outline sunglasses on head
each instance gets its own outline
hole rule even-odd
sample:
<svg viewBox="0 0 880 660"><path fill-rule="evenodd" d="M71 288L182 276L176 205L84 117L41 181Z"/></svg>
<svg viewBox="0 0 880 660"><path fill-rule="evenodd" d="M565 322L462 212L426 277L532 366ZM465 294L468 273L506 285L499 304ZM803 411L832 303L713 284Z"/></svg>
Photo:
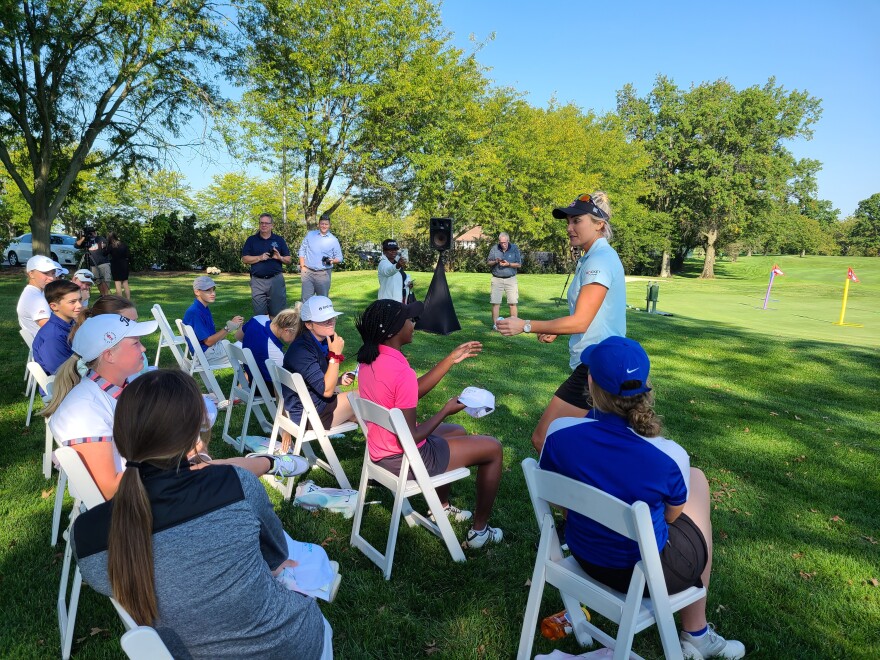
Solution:
<svg viewBox="0 0 880 660"><path fill-rule="evenodd" d="M609 220L609 216L605 211L598 207L590 194L583 194L578 197L576 201L585 204L589 207L586 212L603 220Z"/></svg>

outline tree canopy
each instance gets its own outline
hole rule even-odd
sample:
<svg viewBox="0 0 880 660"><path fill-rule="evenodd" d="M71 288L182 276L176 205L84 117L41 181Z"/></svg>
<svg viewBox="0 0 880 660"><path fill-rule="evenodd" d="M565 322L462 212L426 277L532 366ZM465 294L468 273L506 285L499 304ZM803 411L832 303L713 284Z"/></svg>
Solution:
<svg viewBox="0 0 880 660"><path fill-rule="evenodd" d="M212 100L216 91L202 68L220 34L212 3L205 0L172 0L105 2L98 0L1 0L0 5L0 160L30 209L35 251L47 251L50 228L81 172L115 163L126 169L137 163L155 162L170 138L178 135L195 108ZM101 155L89 159L100 139Z"/></svg>

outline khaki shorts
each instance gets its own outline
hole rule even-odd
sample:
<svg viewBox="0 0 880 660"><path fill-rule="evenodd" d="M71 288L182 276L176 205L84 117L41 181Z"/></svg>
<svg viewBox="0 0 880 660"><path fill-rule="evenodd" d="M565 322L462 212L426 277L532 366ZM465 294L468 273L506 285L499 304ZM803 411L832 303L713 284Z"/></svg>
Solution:
<svg viewBox="0 0 880 660"><path fill-rule="evenodd" d="M92 266L90 270L93 274L94 284L113 282L110 265L108 262L100 265Z"/></svg>
<svg viewBox="0 0 880 660"><path fill-rule="evenodd" d="M508 305L514 305L518 304L518 288L516 276L505 278L500 278L493 276L491 279L490 304L499 306L502 302L502 297L506 295Z"/></svg>

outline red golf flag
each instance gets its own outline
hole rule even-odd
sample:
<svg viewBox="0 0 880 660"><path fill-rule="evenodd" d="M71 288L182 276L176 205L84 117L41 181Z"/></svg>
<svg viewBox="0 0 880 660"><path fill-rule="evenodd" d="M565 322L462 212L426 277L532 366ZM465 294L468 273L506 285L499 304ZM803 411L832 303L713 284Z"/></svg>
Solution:
<svg viewBox="0 0 880 660"><path fill-rule="evenodd" d="M859 282L859 280L856 276L852 268L850 267L849 266L847 275L848 279L853 281L854 282Z"/></svg>
<svg viewBox="0 0 880 660"><path fill-rule="evenodd" d="M784 275L783 271L778 267L775 263L771 272L774 275Z"/></svg>

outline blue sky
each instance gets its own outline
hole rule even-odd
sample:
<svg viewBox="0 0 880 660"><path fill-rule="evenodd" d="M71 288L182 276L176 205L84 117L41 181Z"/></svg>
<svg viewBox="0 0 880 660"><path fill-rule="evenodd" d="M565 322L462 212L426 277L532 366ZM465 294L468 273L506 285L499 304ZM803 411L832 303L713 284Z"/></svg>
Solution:
<svg viewBox="0 0 880 660"><path fill-rule="evenodd" d="M811 141L799 140L787 145L797 156L817 159L824 165L818 177L820 198L831 200L843 217L854 212L859 201L880 191L880 4L877 0L827 2L776 0L727 2L720 0L657 2L636 1L595 3L571 0L445 0L441 14L454 44L470 53L478 42L484 44L476 56L494 82L523 91L533 105L544 106L552 96L601 113L615 109L616 92L627 83L633 83L641 96L649 92L658 73L672 78L680 88L725 77L738 88L764 83L772 76L787 89L804 90L821 99L823 112ZM197 189L207 184L212 174L230 168L194 161L181 167Z"/></svg>

